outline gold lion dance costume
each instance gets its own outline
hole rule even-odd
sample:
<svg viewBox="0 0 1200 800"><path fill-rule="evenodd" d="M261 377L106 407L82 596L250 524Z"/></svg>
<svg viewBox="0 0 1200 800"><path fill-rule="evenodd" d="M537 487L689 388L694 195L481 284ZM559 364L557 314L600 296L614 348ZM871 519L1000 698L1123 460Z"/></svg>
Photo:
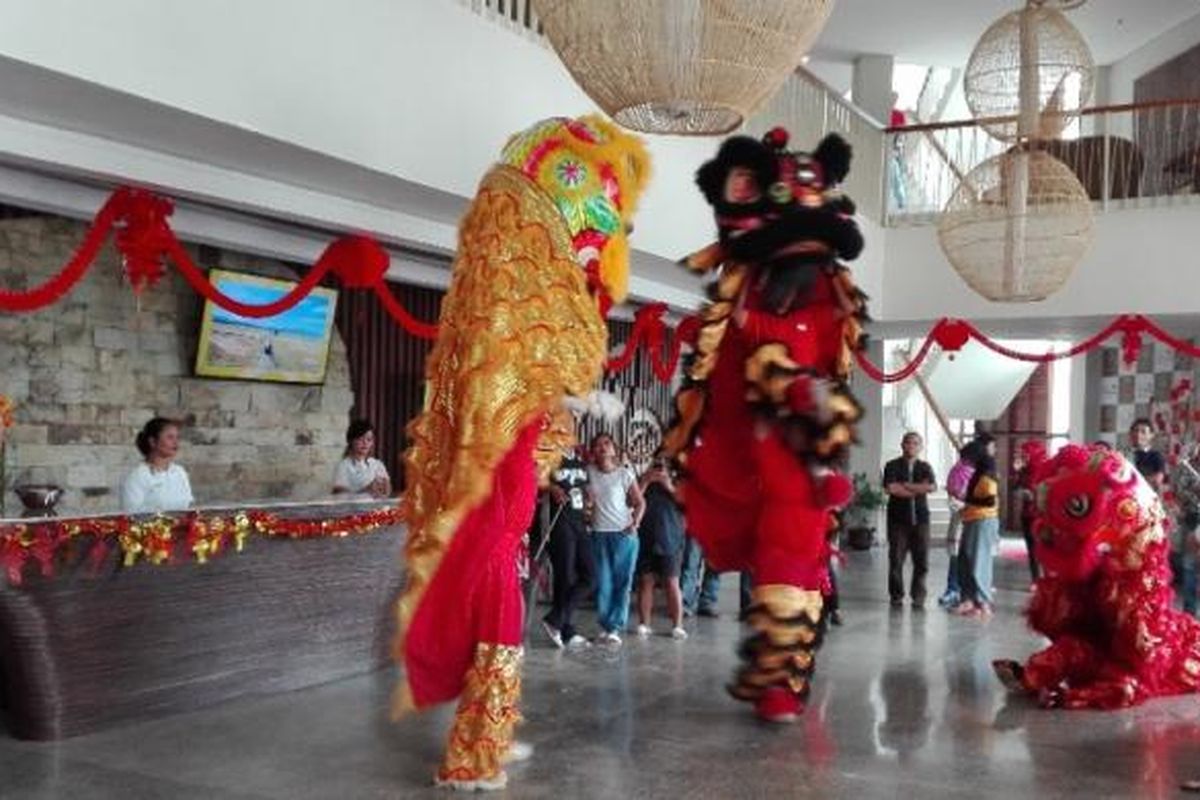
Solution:
<svg viewBox="0 0 1200 800"><path fill-rule="evenodd" d="M683 497L689 532L699 540L709 563L720 571L750 571L754 580L753 602L742 617L751 630L741 649L743 664L729 689L735 698L753 703L760 718L789 723L802 711L824 625L823 596L830 592L828 536L837 529L834 511L849 501L851 484L831 467L844 459L861 411L845 386L853 350L859 346L865 299L840 261L856 258L864 245L849 200L835 190L849 170L850 148L840 137L828 136L812 154L787 150L788 132L776 127L760 141L742 135L726 140L715 159L701 167L696 181L715 211L720 241L688 258L693 271L718 273L702 313L696 351L676 401L677 421L664 439L664 448L684 469Z"/></svg>
<svg viewBox="0 0 1200 800"><path fill-rule="evenodd" d="M1035 696L1042 706L1075 709L1114 709L1134 706L1154 697L1200 692L1200 622L1173 607L1165 510L1155 491L1123 456L1108 450L1069 445L1035 470L1035 514L1033 532L1037 560L1044 570L1026 613L1031 627L1051 641L1048 647L1032 655L1024 664L1005 660L993 662L997 673L1010 689Z"/></svg>
<svg viewBox="0 0 1200 800"><path fill-rule="evenodd" d="M505 785L504 762L513 756L513 728L519 720L520 666L524 614L516 563L518 545L532 518L538 484L558 462L566 430L554 423L566 395L585 395L600 377L606 357L604 314L610 301L623 299L629 270L626 232L650 168L642 142L598 117L546 120L511 138L497 164L486 174L461 224L451 284L441 308L439 333L428 363L426 409L407 429L412 443L405 456L408 582L399 603L396 654L406 674L393 699L396 714L460 698L437 782L455 788L490 789Z"/></svg>

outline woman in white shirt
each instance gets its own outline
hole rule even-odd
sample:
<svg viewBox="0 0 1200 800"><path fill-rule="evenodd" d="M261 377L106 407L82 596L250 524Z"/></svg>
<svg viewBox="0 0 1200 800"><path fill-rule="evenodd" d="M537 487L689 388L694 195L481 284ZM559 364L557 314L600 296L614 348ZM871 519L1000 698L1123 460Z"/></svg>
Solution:
<svg viewBox="0 0 1200 800"><path fill-rule="evenodd" d="M599 642L620 645L620 633L625 629L639 545L637 530L644 512L644 501L638 483L631 470L620 465L615 443L610 435L602 433L593 438L591 447L593 463L588 467L588 491L593 511L591 521L593 558L595 567L597 621L601 630Z"/></svg>
<svg viewBox="0 0 1200 800"><path fill-rule="evenodd" d="M352 421L346 432L347 446L344 457L338 464L334 471L333 494L346 493L357 495L368 495L378 498L387 497L391 492L390 477L385 466L378 459L371 457L376 442L373 427L369 421L360 419Z"/></svg>
<svg viewBox="0 0 1200 800"><path fill-rule="evenodd" d="M156 417L147 422L136 438L135 444L145 460L124 477L121 490L122 510L127 513L148 513L186 510L195 502L186 471L174 462L179 446L179 423L162 417Z"/></svg>

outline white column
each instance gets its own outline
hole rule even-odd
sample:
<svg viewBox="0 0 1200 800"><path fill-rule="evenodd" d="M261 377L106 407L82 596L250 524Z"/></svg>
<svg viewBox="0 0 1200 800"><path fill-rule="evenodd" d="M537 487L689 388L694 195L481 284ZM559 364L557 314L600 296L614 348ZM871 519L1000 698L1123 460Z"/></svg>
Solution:
<svg viewBox="0 0 1200 800"><path fill-rule="evenodd" d="M864 417L858 427L859 443L851 449L849 468L850 475L863 471L873 483L879 480L883 462L883 386L860 372L854 372L852 390L864 410ZM883 366L884 360L883 339L874 339L869 342L867 354L872 363Z"/></svg>
<svg viewBox="0 0 1200 800"><path fill-rule="evenodd" d="M852 92L852 102L878 121L888 124L892 105L894 57L885 55L863 55L856 58L853 65Z"/></svg>
<svg viewBox="0 0 1200 800"><path fill-rule="evenodd" d="M1095 350L1090 353L1078 356L1072 362L1071 384L1072 402L1070 436L1072 442L1078 444L1086 444L1099 438L1100 396L1100 383L1102 356L1102 350Z"/></svg>

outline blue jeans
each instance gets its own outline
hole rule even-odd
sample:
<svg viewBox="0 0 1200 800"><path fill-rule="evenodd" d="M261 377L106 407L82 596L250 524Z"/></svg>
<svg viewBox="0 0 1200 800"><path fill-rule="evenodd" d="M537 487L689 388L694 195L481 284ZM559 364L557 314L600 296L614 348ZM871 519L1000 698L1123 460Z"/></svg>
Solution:
<svg viewBox="0 0 1200 800"><path fill-rule="evenodd" d="M638 536L632 532L612 531L595 531L592 535L592 544L595 566L597 622L604 632L619 632L624 630L627 624L631 590L639 547Z"/></svg>
<svg viewBox="0 0 1200 800"><path fill-rule="evenodd" d="M688 613L694 613L699 609L715 611L718 603L721 573L715 570L704 561L703 554L698 542L690 537L686 537L683 553L681 575L681 590L683 606ZM742 572L740 578L740 606L743 610L751 604L752 581L749 572Z"/></svg>
<svg viewBox="0 0 1200 800"><path fill-rule="evenodd" d="M1183 610L1192 616L1196 616L1197 608L1197 560L1195 552L1188 548L1183 553L1172 553L1172 567L1177 570L1181 598Z"/></svg>
<svg viewBox="0 0 1200 800"><path fill-rule="evenodd" d="M696 609L697 597L701 590L701 578L703 567L703 556L699 544L691 536L686 537L683 551L680 581L683 605L686 611L693 614Z"/></svg>
<svg viewBox="0 0 1200 800"><path fill-rule="evenodd" d="M993 517L964 523L958 558L959 578L963 600L969 600L979 604L991 605L994 601L992 592L993 574L993 549L999 537L999 520Z"/></svg>
<svg viewBox="0 0 1200 800"><path fill-rule="evenodd" d="M960 549L960 543L959 538L962 531L962 526L959 510L952 510L947 530L947 547L949 552L946 587L942 597L945 601L957 603L960 597L961 589L959 578L957 553Z"/></svg>
<svg viewBox="0 0 1200 800"><path fill-rule="evenodd" d="M715 611L718 605L721 579L722 574L705 562L703 580L699 589L698 602L694 601L693 605L704 611Z"/></svg>

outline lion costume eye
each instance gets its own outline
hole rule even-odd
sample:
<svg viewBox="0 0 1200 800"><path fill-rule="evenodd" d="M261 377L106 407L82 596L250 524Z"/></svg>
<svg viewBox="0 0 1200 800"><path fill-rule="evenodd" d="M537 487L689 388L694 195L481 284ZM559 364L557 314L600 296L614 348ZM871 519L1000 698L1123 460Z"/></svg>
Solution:
<svg viewBox="0 0 1200 800"><path fill-rule="evenodd" d="M1065 504L1065 512L1070 516L1074 518L1079 519L1086 517L1090 511L1091 505L1089 496L1084 494L1071 496Z"/></svg>

